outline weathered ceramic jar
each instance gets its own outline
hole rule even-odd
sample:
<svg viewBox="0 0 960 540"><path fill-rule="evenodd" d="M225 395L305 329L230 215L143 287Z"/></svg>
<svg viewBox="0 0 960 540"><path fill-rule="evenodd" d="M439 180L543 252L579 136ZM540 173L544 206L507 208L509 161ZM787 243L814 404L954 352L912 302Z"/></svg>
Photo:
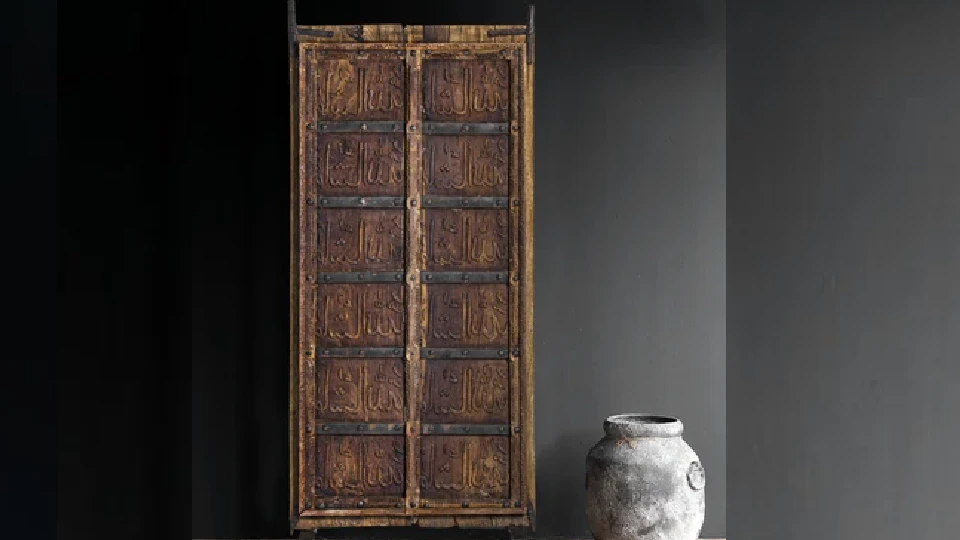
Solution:
<svg viewBox="0 0 960 540"><path fill-rule="evenodd" d="M586 459L586 512L590 527L596 540L697 540L704 520L705 511L704 492L705 480L704 471L697 455L682 437L683 425L677 418L639 414L609 416L604 423L605 436L589 452Z"/></svg>

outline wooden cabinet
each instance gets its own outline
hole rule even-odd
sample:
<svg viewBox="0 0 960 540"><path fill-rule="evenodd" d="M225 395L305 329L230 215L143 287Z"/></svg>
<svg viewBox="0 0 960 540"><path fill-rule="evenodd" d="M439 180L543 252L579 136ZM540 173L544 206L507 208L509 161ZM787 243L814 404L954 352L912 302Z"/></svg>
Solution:
<svg viewBox="0 0 960 540"><path fill-rule="evenodd" d="M533 13L525 26L298 26L290 3L291 159L291 303L290 490L292 531L354 526L489 527L533 527L535 511L533 412Z"/></svg>

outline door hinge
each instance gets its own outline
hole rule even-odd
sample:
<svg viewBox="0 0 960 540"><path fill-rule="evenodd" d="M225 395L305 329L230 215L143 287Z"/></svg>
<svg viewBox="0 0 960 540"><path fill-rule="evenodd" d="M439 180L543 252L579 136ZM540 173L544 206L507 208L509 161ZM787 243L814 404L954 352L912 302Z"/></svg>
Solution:
<svg viewBox="0 0 960 540"><path fill-rule="evenodd" d="M330 30L315 29L307 28L298 28L297 32L299 37L299 35L314 37L321 37L330 38L334 37L334 32Z"/></svg>
<svg viewBox="0 0 960 540"><path fill-rule="evenodd" d="M525 29L492 29L487 31L488 37L504 36L509 35L527 35L526 43L527 47L527 63L531 65L534 61L535 23L535 6L532 4L528 6L528 23Z"/></svg>
<svg viewBox="0 0 960 540"><path fill-rule="evenodd" d="M353 39L358 42L364 42L364 28L362 25L358 25L353 28L346 30L346 34Z"/></svg>

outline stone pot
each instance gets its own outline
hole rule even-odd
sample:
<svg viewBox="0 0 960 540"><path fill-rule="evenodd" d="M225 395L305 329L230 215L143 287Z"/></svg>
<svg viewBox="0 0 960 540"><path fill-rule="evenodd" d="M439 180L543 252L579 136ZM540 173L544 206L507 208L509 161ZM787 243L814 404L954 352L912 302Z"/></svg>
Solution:
<svg viewBox="0 0 960 540"><path fill-rule="evenodd" d="M705 511L704 492L705 480L704 471L697 455L682 437L683 425L677 418L640 414L625 414L608 417L604 423L605 436L589 452L586 459L586 513L592 533L597 540L697 540L704 520Z"/></svg>

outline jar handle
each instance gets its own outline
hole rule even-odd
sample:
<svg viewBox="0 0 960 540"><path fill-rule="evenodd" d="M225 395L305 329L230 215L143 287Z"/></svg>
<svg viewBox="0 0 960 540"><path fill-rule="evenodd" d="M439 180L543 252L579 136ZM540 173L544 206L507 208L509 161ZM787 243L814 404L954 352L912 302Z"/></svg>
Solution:
<svg viewBox="0 0 960 540"><path fill-rule="evenodd" d="M688 468L687 475L688 484L694 491L698 491L704 488L705 484L705 473L700 461L692 461Z"/></svg>

